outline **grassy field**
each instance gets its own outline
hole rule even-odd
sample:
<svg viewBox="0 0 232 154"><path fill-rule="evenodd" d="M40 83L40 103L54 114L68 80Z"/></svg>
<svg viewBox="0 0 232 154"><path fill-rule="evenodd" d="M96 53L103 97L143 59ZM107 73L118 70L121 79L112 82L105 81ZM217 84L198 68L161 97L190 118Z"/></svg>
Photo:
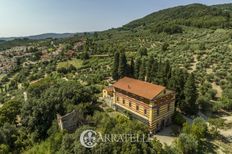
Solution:
<svg viewBox="0 0 232 154"><path fill-rule="evenodd" d="M83 61L79 59L74 59L70 60L63 62L58 63L57 67L60 68L65 67L65 68L70 66L71 65L72 65L77 68L80 68L82 65Z"/></svg>

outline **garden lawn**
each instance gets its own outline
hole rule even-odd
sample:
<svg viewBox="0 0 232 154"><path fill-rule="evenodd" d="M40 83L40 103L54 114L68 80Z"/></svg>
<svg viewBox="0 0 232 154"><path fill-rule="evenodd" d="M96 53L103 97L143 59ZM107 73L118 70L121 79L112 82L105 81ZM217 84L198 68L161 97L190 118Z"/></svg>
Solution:
<svg viewBox="0 0 232 154"><path fill-rule="evenodd" d="M82 65L83 61L80 59L73 59L71 60L70 60L58 63L57 68L64 68L62 67L66 68L70 66L71 65L72 65L77 68L80 68Z"/></svg>

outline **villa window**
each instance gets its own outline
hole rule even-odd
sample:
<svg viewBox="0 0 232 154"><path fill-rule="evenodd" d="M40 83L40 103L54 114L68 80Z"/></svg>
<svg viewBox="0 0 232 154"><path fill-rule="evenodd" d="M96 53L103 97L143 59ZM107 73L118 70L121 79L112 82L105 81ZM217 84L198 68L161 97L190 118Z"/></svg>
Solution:
<svg viewBox="0 0 232 154"><path fill-rule="evenodd" d="M170 104L168 104L167 111L170 111Z"/></svg>
<svg viewBox="0 0 232 154"><path fill-rule="evenodd" d="M129 107L131 107L131 102L129 102Z"/></svg>
<svg viewBox="0 0 232 154"><path fill-rule="evenodd" d="M159 116L159 112L161 112L159 110L161 109L157 108L157 116Z"/></svg>
<svg viewBox="0 0 232 154"><path fill-rule="evenodd" d="M123 98L123 104L125 104L125 100Z"/></svg>
<svg viewBox="0 0 232 154"><path fill-rule="evenodd" d="M116 97L116 100L119 101L119 97Z"/></svg>
<svg viewBox="0 0 232 154"><path fill-rule="evenodd" d="M137 112L139 110L139 106L137 104L136 108Z"/></svg>
<svg viewBox="0 0 232 154"><path fill-rule="evenodd" d="M144 110L144 114L146 115L147 114L147 110L145 108Z"/></svg>

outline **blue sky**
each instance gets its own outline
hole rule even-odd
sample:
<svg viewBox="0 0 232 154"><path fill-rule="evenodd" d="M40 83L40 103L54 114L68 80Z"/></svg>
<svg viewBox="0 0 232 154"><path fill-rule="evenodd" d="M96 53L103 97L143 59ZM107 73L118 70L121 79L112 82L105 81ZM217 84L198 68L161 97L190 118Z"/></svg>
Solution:
<svg viewBox="0 0 232 154"><path fill-rule="evenodd" d="M94 31L98 31L121 26L135 19L140 18L146 15L155 11L170 7L187 4L194 3L201 3L210 5L215 4L229 3L232 0L164 0L160 1L156 0L0 0L0 37L19 36L24 36L44 33L53 32L61 33L66 32L75 32Z"/></svg>

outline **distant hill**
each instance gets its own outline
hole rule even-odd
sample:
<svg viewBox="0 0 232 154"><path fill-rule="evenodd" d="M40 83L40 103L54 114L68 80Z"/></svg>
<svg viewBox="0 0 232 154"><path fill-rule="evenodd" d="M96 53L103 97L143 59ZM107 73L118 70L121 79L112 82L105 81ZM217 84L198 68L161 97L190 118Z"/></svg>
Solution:
<svg viewBox="0 0 232 154"><path fill-rule="evenodd" d="M165 25L175 25L190 26L200 28L223 28L227 27L227 28L231 27L231 23L229 21L230 15L231 17L232 9L231 4L228 4L209 6L201 4L189 4L191 5L173 7L173 8L166 9L156 12L155 12L140 19L130 22L121 28L128 29L132 30L130 29L145 30L143 29L157 30L159 31L161 27L166 28Z"/></svg>
<svg viewBox="0 0 232 154"><path fill-rule="evenodd" d="M47 33L43 34L37 35L27 37L27 38L35 40L43 39L52 38L66 38L71 37L75 35L75 33L64 33L60 34L56 33Z"/></svg>
<svg viewBox="0 0 232 154"><path fill-rule="evenodd" d="M232 3L228 4L223 4L219 5L221 4L217 5L213 5L212 7L214 7L222 9L225 11L230 11L231 13L232 9Z"/></svg>
<svg viewBox="0 0 232 154"><path fill-rule="evenodd" d="M177 42L177 40L173 40L173 38L178 39L184 39L199 35L201 38L201 34L208 33L212 30L221 29L228 30L232 28L232 4L225 4L209 6L202 4L192 4L170 8L158 11L150 14L142 18L133 21L118 28L113 28L105 31L99 32L98 38L100 38L97 43L103 46L106 44L113 47L117 45L123 47L129 51L137 51L138 47L144 46L148 48L155 47L159 47L158 43L154 45L154 41L161 42L167 41L165 42L173 41ZM216 41L216 37L211 40ZM229 33L226 34L229 35Z"/></svg>
<svg viewBox="0 0 232 154"><path fill-rule="evenodd" d="M216 87L215 84L220 85L222 89L225 89L226 85L232 84L231 74L232 74L232 30L232 4L225 4L209 6L202 4L189 4L191 5L179 6L158 11L150 14L140 19L135 20L119 28L113 28L96 34L90 37L98 47L93 50L99 53L106 51L110 53L121 50L126 52L131 57L136 58L140 53L140 49L147 48L148 52L148 55L153 55L157 60L161 60L163 61L168 60L174 68L186 68L190 72L194 72L200 83L208 82L210 83L214 82L212 85L217 92L217 96L221 95L220 88ZM223 83L225 79L225 84Z"/></svg>
<svg viewBox="0 0 232 154"><path fill-rule="evenodd" d="M44 34L37 35L22 37L0 37L0 40L9 41L16 39L25 38L27 38L33 40L37 40L51 38L59 38L57 39L62 38L66 38L71 37L75 35L75 33L46 33Z"/></svg>

